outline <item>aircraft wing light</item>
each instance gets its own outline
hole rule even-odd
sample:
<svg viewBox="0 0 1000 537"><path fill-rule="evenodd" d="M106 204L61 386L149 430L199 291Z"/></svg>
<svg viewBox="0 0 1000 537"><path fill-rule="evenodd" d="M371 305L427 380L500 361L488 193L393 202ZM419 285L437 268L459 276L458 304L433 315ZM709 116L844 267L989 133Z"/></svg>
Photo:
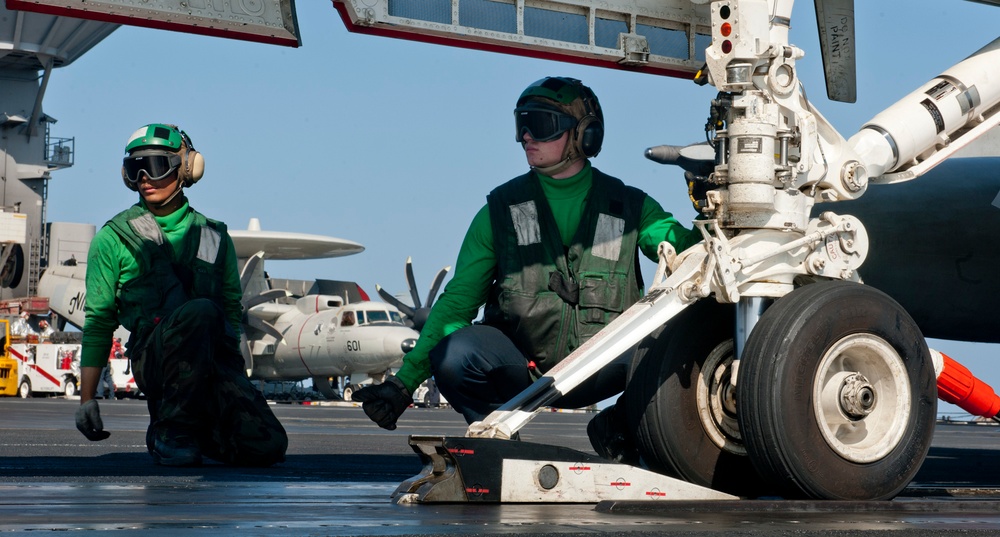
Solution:
<svg viewBox="0 0 1000 537"><path fill-rule="evenodd" d="M34 0L6 0L6 6L10 9L90 20L160 29L295 47L301 44L293 0L246 1L214 2L210 0L190 0L186 2L137 2L133 0Z"/></svg>
<svg viewBox="0 0 1000 537"><path fill-rule="evenodd" d="M618 68L690 79L705 63L704 50L711 42L709 4L687 0L435 0L332 0L349 31L355 32L604 67Z"/></svg>

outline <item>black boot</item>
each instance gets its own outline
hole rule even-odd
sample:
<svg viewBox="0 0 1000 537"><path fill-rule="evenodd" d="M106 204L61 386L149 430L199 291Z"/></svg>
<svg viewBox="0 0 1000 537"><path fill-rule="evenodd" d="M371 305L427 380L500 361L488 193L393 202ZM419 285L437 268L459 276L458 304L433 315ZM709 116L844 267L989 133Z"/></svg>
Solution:
<svg viewBox="0 0 1000 537"><path fill-rule="evenodd" d="M194 438L187 434L165 428L155 431L151 427L147 432L147 448L156 464L164 466L185 467L202 465L202 454Z"/></svg>
<svg viewBox="0 0 1000 537"><path fill-rule="evenodd" d="M626 434L626 421L622 411L616 409L621 405L614 405L604 409L591 420L586 428L592 447L599 456L614 462L638 466L640 462L640 455L630 435Z"/></svg>

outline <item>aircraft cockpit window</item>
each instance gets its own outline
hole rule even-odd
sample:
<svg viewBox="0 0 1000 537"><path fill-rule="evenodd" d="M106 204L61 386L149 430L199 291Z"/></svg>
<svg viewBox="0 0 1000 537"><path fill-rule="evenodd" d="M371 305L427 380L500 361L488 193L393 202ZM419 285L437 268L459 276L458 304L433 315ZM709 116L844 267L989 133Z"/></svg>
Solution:
<svg viewBox="0 0 1000 537"><path fill-rule="evenodd" d="M352 326L356 324L355 311L347 311L342 314L341 323L342 326Z"/></svg>
<svg viewBox="0 0 1000 537"><path fill-rule="evenodd" d="M379 311L367 311L367 319L369 323L386 323L390 321L389 317L388 312L384 311Z"/></svg>
<svg viewBox="0 0 1000 537"><path fill-rule="evenodd" d="M401 314L395 311L391 311L390 314L391 321L394 323L402 324L403 322L401 315Z"/></svg>
<svg viewBox="0 0 1000 537"><path fill-rule="evenodd" d="M358 321L358 325L364 325L368 323L368 321L366 321L366 312L364 311L358 311L357 313Z"/></svg>

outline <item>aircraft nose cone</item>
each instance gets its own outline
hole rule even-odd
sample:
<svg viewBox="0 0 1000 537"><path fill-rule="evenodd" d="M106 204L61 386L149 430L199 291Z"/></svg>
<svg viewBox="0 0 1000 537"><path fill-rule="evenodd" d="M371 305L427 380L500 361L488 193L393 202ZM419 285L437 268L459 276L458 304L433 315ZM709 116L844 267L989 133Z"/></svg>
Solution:
<svg viewBox="0 0 1000 537"><path fill-rule="evenodd" d="M409 352L413 350L416 344L417 340L412 338L404 339L401 344L401 348L404 354Z"/></svg>

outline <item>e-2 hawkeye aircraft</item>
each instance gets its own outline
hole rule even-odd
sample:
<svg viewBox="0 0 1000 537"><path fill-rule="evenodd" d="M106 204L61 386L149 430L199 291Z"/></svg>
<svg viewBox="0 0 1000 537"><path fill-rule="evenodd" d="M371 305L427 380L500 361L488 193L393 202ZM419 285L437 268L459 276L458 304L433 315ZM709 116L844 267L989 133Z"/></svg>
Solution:
<svg viewBox="0 0 1000 537"><path fill-rule="evenodd" d="M397 308L389 304L372 301L356 283L328 280L305 281L269 278L264 271L264 259L278 260L331 258L361 253L365 247L353 241L317 235L261 230L258 219L253 218L247 230L230 230L241 269L244 313L242 349L249 376L254 379L296 381L311 378L316 390L331 399L349 395L355 386L382 378L392 368L399 367L403 355L415 344L419 333L404 324L405 319ZM86 263L73 266L54 266L47 269L40 279L38 293L50 297L50 308L74 327L83 329L84 317ZM352 383L339 393L337 378L350 376Z"/></svg>
<svg viewBox="0 0 1000 537"><path fill-rule="evenodd" d="M806 53L787 39L794 0L520 0L516 2L336 0L332 1L350 31L678 77L715 86L719 95L706 107L708 143L701 146L661 146L648 149L648 158L684 168L702 191L701 244L679 254L664 245L656 279L644 299L499 410L469 428L465 438L412 437L411 443L427 464L425 472L400 485L393 497L399 502L470 501L596 501L602 499L715 499L780 494L789 497L865 500L892 498L909 483L929 450L939 396L976 414L996 419L1000 398L958 363L928 347L924 337L1000 342L996 236L999 231L997 158L946 159L1000 123L1000 40L994 41L874 117L847 140L807 100L796 66ZM682 480L662 480L643 471L519 442L505 442L550 402L632 347L636 348L627 393L630 426L646 467ZM854 0L815 0L829 97L849 103L855 100ZM931 207L960 206L961 222L932 215Z"/></svg>

